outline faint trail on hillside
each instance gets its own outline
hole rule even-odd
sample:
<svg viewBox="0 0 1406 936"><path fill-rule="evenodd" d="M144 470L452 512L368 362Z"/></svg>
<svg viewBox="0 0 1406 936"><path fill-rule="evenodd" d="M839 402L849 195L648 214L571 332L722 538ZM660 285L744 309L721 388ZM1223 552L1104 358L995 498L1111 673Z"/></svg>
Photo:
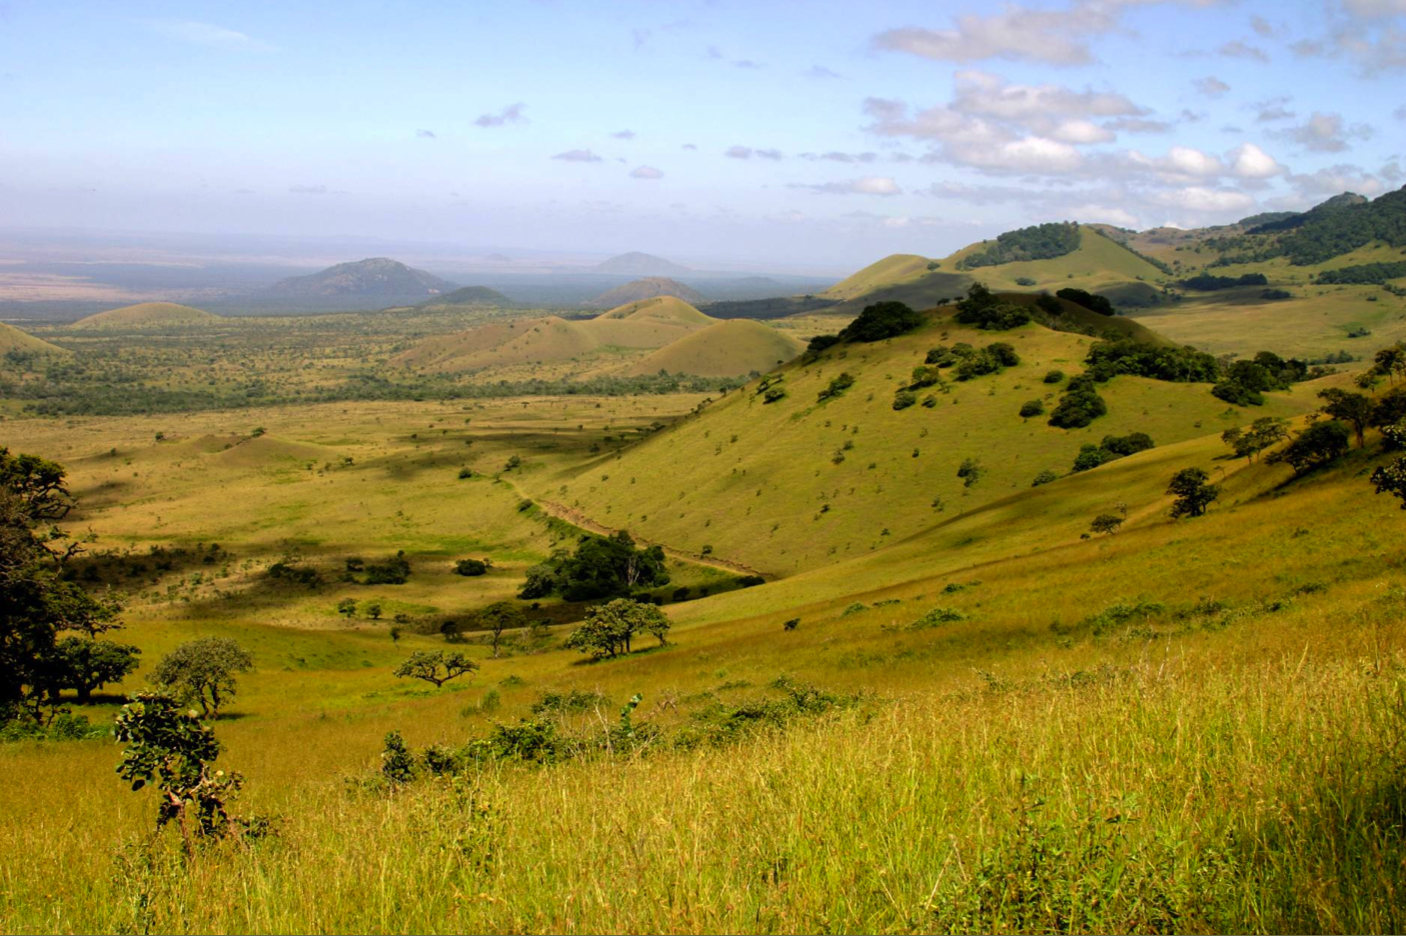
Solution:
<svg viewBox="0 0 1406 936"><path fill-rule="evenodd" d="M500 478L520 496L531 500L551 516L598 535L611 536L620 531L597 522L579 510L557 502L536 498L525 492L512 479ZM645 547L658 546L671 558L741 574L759 576L771 580L774 576L741 563L710 556L705 556L639 537L630 533L637 544Z"/></svg>

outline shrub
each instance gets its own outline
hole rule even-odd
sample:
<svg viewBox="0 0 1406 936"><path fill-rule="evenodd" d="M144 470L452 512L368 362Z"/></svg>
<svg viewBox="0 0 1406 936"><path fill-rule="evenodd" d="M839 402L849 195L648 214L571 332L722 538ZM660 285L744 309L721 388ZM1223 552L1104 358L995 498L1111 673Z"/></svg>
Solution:
<svg viewBox="0 0 1406 936"><path fill-rule="evenodd" d="M1049 419L1049 425L1061 428L1081 428L1087 426L1095 419L1106 414L1107 404L1096 391L1093 379L1087 374L1072 379L1068 384L1064 394Z"/></svg>
<svg viewBox="0 0 1406 936"><path fill-rule="evenodd" d="M818 400L823 401L839 396L853 386L855 381L851 374L843 372L831 380L827 388L819 393Z"/></svg>
<svg viewBox="0 0 1406 936"><path fill-rule="evenodd" d="M1025 287L1030 287L1035 286L1037 281L1035 279L1028 277L1018 277L1014 280L1016 284Z"/></svg>
<svg viewBox="0 0 1406 936"><path fill-rule="evenodd" d="M886 301L866 306L859 316L839 333L840 340L855 342L874 342L898 336L913 330L923 323L923 316L902 302Z"/></svg>
<svg viewBox="0 0 1406 936"><path fill-rule="evenodd" d="M899 411L911 407L917 402L917 395L907 390L899 390L895 395L892 405L892 410Z"/></svg>
<svg viewBox="0 0 1406 936"><path fill-rule="evenodd" d="M453 572L459 576L473 577L485 575L492 567L492 560L469 558L456 561Z"/></svg>
<svg viewBox="0 0 1406 936"><path fill-rule="evenodd" d="M969 488L975 485L986 471L976 459L967 458L963 460L957 472L957 477L963 480L965 488Z"/></svg>
<svg viewBox="0 0 1406 936"><path fill-rule="evenodd" d="M1106 297L1080 289L1067 287L1057 291L1056 296L1081 306L1102 315L1111 316L1116 314L1113 305Z"/></svg>
<svg viewBox="0 0 1406 936"><path fill-rule="evenodd" d="M397 585L406 583L411 572L411 567L409 562L405 557L404 551L398 551L396 555L380 563L371 564L366 567L364 584L371 585Z"/></svg>
<svg viewBox="0 0 1406 936"><path fill-rule="evenodd" d="M780 387L774 387L766 390L763 397L763 405L773 403L785 398L787 395L787 389Z"/></svg>
<svg viewBox="0 0 1406 936"><path fill-rule="evenodd" d="M1025 402L1021 407L1019 411L1019 416L1023 418L1029 418L1043 415L1045 411L1045 407L1042 400L1036 399Z"/></svg>
<svg viewBox="0 0 1406 936"><path fill-rule="evenodd" d="M807 346L807 352L811 354L818 354L831 347L841 342L840 336L833 334L816 335L810 339Z"/></svg>
<svg viewBox="0 0 1406 936"><path fill-rule="evenodd" d="M1031 483L1031 487L1040 486L1058 480L1059 475L1049 469L1045 469L1037 474Z"/></svg>
<svg viewBox="0 0 1406 936"><path fill-rule="evenodd" d="M1044 375L1043 382L1047 384L1054 384L1062 382L1066 376L1061 370L1055 369L1051 369Z"/></svg>
<svg viewBox="0 0 1406 936"><path fill-rule="evenodd" d="M983 330L1008 330L1027 324L1031 318L1028 310L1001 299L978 282L970 287L967 297L957 303L956 320L963 324L973 325Z"/></svg>

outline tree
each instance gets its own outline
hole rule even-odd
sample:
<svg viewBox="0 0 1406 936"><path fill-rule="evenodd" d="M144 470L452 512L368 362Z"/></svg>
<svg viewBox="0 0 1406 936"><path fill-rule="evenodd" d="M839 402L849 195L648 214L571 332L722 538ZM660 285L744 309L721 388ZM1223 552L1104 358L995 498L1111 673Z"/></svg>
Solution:
<svg viewBox="0 0 1406 936"><path fill-rule="evenodd" d="M527 579L518 597L522 599L540 598L558 592L568 601L588 601L627 595L638 588L668 585L669 579L666 558L660 546L638 549L629 534L622 530L609 537L588 535L581 538L573 552L557 551L545 562L528 570Z"/></svg>
<svg viewBox="0 0 1406 936"><path fill-rule="evenodd" d="M70 636L60 640L55 644L54 665L50 677L49 687L53 695L63 689L75 689L81 703L89 703L93 691L109 683L119 682L137 668L140 651L137 647L106 640Z"/></svg>
<svg viewBox="0 0 1406 936"><path fill-rule="evenodd" d="M193 711L182 711L177 699L157 693L139 692L113 720L116 739L127 744L117 771L135 792L154 781L160 793L157 823L158 831L172 820L179 821L187 853L192 852L192 834L217 838L227 835L234 829L248 824L228 813L228 803L244 784L241 774L210 770L221 749L210 727L202 724Z"/></svg>
<svg viewBox="0 0 1406 936"><path fill-rule="evenodd" d="M1350 424L1357 438L1358 448L1365 446L1365 430L1373 415L1374 405L1372 400L1364 394L1355 393L1336 388L1328 388L1319 392L1318 397L1326 401L1321 412Z"/></svg>
<svg viewBox="0 0 1406 936"><path fill-rule="evenodd" d="M1397 379L1406 375L1406 343L1398 342L1397 344L1380 350L1376 353L1374 370L1387 377L1390 383L1395 384Z"/></svg>
<svg viewBox="0 0 1406 936"><path fill-rule="evenodd" d="M1220 486L1208 484L1209 477L1205 471L1199 468L1192 467L1181 470L1173 476L1166 493L1176 495L1177 499L1170 510L1172 518L1177 519L1184 516L1197 517L1204 515L1208 506L1219 498Z"/></svg>
<svg viewBox="0 0 1406 936"><path fill-rule="evenodd" d="M1397 497L1401 502L1401 508L1406 511L1406 456L1396 458L1391 464L1377 468L1369 479L1375 487L1376 493L1389 493ZM1383 434L1399 448L1406 448L1406 421L1383 428Z"/></svg>
<svg viewBox="0 0 1406 936"><path fill-rule="evenodd" d="M343 615L349 619L355 615L357 608L357 603L356 599L348 597L343 599L338 602L336 608L339 614Z"/></svg>
<svg viewBox="0 0 1406 936"><path fill-rule="evenodd" d="M661 645L667 644L667 633L671 626L669 619L653 603L644 603L622 598L592 608L581 625L569 635L563 646L589 654L594 660L630 653L633 635L644 632L651 633L659 639Z"/></svg>
<svg viewBox="0 0 1406 936"><path fill-rule="evenodd" d="M81 551L75 542L59 548L65 534L51 525L68 513L74 502L64 484L64 469L55 463L27 455L12 456L7 449L0 448L0 719L23 713L32 719L40 719L56 678L64 672L64 660L57 654L56 643L65 630L93 637L117 626L118 604L96 600L64 574L65 562ZM51 528L40 533L42 524Z"/></svg>
<svg viewBox="0 0 1406 936"><path fill-rule="evenodd" d="M437 688L449 681L471 673L479 669L479 665L460 651L421 650L412 652L410 657L401 663L392 674L399 678L414 678L433 683Z"/></svg>
<svg viewBox="0 0 1406 936"><path fill-rule="evenodd" d="M1286 462L1292 466L1296 474L1302 475L1335 459L1347 451L1350 444L1350 434L1347 424L1336 420L1314 422L1302 432L1286 447L1270 456L1267 461L1271 463Z"/></svg>
<svg viewBox="0 0 1406 936"><path fill-rule="evenodd" d="M1061 428L1081 428L1090 424L1093 420L1106 414L1108 405L1096 391L1093 378L1085 373L1070 380L1063 396L1048 420L1049 425Z"/></svg>
<svg viewBox="0 0 1406 936"><path fill-rule="evenodd" d="M515 605L507 601L500 601L492 604L478 612L477 619L482 628L492 633L492 656L497 659L502 632L506 629L524 627L527 621L522 611Z"/></svg>
<svg viewBox="0 0 1406 936"><path fill-rule="evenodd" d="M373 620L379 620L383 613L383 607L379 602L373 601L366 604L365 609L366 615Z"/></svg>
<svg viewBox="0 0 1406 936"><path fill-rule="evenodd" d="M840 340L854 342L874 342L902 335L920 326L924 322L923 315L901 302L885 301L866 306L859 316L838 333Z"/></svg>
<svg viewBox="0 0 1406 936"><path fill-rule="evenodd" d="M206 718L217 718L221 706L236 693L236 674L249 671L253 664L252 656L231 638L207 637L183 643L160 660L151 676L152 682L178 699L199 703Z"/></svg>
<svg viewBox="0 0 1406 936"><path fill-rule="evenodd" d="M1123 524L1124 518L1118 514L1104 513L1095 517L1091 524L1091 532L1111 535Z"/></svg>

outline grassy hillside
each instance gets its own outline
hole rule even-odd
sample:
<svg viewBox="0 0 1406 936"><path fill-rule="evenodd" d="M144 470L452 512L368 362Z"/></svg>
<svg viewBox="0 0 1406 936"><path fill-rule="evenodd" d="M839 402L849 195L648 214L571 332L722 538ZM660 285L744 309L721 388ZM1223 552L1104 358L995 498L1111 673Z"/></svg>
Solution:
<svg viewBox="0 0 1406 936"><path fill-rule="evenodd" d="M1051 292L1070 286L1100 293L1110 288L1138 282L1154 283L1168 278L1160 270L1116 242L1086 225L1080 225L1080 246L1071 253L1051 259L1013 262L973 269L968 273L994 290L1045 290ZM965 258L979 253L990 247L987 241L963 248L941 261L943 270L956 270Z"/></svg>
<svg viewBox="0 0 1406 936"><path fill-rule="evenodd" d="M444 646L414 633L392 643L384 626L272 627L258 604L137 600L122 636L144 647L143 666L196 633L237 637L257 660L216 733L225 746L217 765L248 777L241 810L280 816L276 838L181 857L171 832L146 846L155 804L112 776L119 748L108 739L0 745L0 841L9 861L0 929L92 931L529 930L573 931L1154 931L1158 930L1399 931L1404 924L1395 887L1406 851L1397 829L1406 605L1398 543L1403 514L1363 482L1378 456L1370 449L1299 482L1282 466L1229 462L1213 433L1034 489L864 557L781 582L672 606L671 646L591 666L559 648L492 659L486 645L463 645L483 667L469 682L421 690L390 677L409 650ZM459 744L523 717L544 718L591 741L593 754L550 766L512 759L389 793L376 788L383 734L398 729L411 745ZM1168 521L1164 479L1187 464L1225 470L1223 498L1204 519ZM408 407L341 418L320 411L321 434L268 418L270 445L329 445L414 412ZM428 495L434 471L395 478L358 461L336 485L406 484ZM601 693L581 714L531 715L545 691ZM1129 525L1113 536L1079 540L1090 514L1124 501ZM620 703L640 692L636 744L604 745ZM80 426L88 447L101 450L118 430L149 447L149 424ZM25 450L79 445L71 430L25 425ZM785 685L829 692L787 716ZM395 544L397 516L362 536L375 551ZM237 451L197 436L177 461ZM491 482L463 497L486 517L498 509ZM154 461L142 463L143 484L158 490L165 476ZM713 725L736 731L685 744ZM434 520L431 502L405 513ZM340 591L307 596L330 606Z"/></svg>
<svg viewBox="0 0 1406 936"><path fill-rule="evenodd" d="M392 358L391 365L444 373L579 360L594 355L606 356L606 368L619 369L619 355L662 348L710 325L715 321L684 301L673 297L658 297L631 302L585 321L571 321L554 316L481 325L451 336L432 338Z"/></svg>
<svg viewBox="0 0 1406 936"><path fill-rule="evenodd" d="M16 352L24 354L67 355L67 351L11 325L0 323L0 355Z"/></svg>
<svg viewBox="0 0 1406 936"><path fill-rule="evenodd" d="M221 317L196 308L169 302L149 302L113 309L92 315L73 323L71 327L77 329L120 329L214 324L220 321Z"/></svg>
<svg viewBox="0 0 1406 936"><path fill-rule="evenodd" d="M629 374L652 374L661 370L673 373L707 376L742 376L751 373L765 373L796 357L805 347L801 341L759 322L739 319L718 322L675 341L630 366L625 372Z"/></svg>
<svg viewBox="0 0 1406 936"><path fill-rule="evenodd" d="M1142 430L1162 446L1249 421L1252 415L1293 415L1316 406L1311 387L1273 395L1264 409L1248 414L1210 396L1209 387L1118 376L1100 389L1110 413L1078 431L1051 428L1044 417L1023 419L1017 414L1026 401L1043 400L1047 412L1056 404L1062 385L1042 382L1049 369L1078 374L1092 338L1028 325L1012 332L992 333L959 326L943 311L920 331L881 343L839 346L812 363L796 362L780 370L785 397L768 404L754 384L713 403L702 414L579 471L549 472L528 476L533 489L602 521L699 554L711 546L714 553L775 574L791 574L871 552L1024 489L1041 470L1067 472L1082 444ZM934 403L893 410L894 395L933 346L963 341L980 346L999 339L1015 346L1022 363L999 374L917 392ZM817 395L843 371L855 379L848 392L822 403ZM981 463L981 477L970 487L956 473L967 458Z"/></svg>

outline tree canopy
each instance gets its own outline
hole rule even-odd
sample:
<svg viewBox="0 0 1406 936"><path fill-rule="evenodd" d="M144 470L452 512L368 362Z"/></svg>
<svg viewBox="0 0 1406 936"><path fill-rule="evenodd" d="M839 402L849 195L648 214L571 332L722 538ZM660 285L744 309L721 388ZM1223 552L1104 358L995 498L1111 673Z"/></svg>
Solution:
<svg viewBox="0 0 1406 936"><path fill-rule="evenodd" d="M528 570L527 579L518 596L523 599L535 599L558 593L567 601L588 601L628 595L638 588L668 585L669 579L664 551L658 545L639 550L629 534L622 530L609 537L583 535L573 552L556 551L549 560Z"/></svg>

